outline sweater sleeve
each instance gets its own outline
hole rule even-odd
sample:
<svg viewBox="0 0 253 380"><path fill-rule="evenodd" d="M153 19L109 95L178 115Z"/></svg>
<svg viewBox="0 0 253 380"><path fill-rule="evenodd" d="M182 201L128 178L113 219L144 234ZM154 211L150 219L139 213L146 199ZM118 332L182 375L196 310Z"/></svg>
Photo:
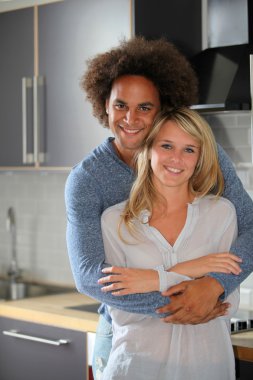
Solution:
<svg viewBox="0 0 253 380"><path fill-rule="evenodd" d="M221 299L227 298L229 294L237 288L240 284L253 270L253 202L247 193L244 189L242 184L236 173L231 161L222 148L218 146L219 159L225 182L225 187L223 196L231 201L235 207L237 216L238 232L238 237L232 246L230 251L242 258L242 263L240 264L242 271L239 275L218 273L213 273L209 275L218 280L224 288L224 292Z"/></svg>
<svg viewBox="0 0 253 380"><path fill-rule="evenodd" d="M138 294L116 297L108 293L102 293L101 286L97 282L103 275L101 271L104 267L110 265L110 263L105 263L105 255L101 227L101 215L103 211L103 204L100 190L91 176L87 174L81 176L73 169L67 180L65 190L65 200L67 216L67 246L70 263L76 286L78 291L112 307L126 311L136 313L147 314L158 317L160 316L154 311L159 307L169 303L168 297L163 297L159 292L155 292L143 294Z"/></svg>

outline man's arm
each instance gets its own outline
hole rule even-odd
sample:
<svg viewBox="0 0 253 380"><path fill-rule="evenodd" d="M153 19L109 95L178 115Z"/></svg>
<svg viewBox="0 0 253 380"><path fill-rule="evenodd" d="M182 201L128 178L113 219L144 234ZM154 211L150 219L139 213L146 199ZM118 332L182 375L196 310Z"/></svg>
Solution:
<svg viewBox="0 0 253 380"><path fill-rule="evenodd" d="M130 312L147 314L158 316L155 311L159 306L163 306L169 303L169 299L163 296L158 292L130 295L122 297L115 297L109 293L102 293L101 287L98 283L98 279L102 277L102 269L109 265L105 263L105 256L101 228L101 215L103 211L103 202L97 187L92 177L87 175L81 176L74 171L72 171L67 180L65 191L65 197L67 216L67 245L70 262L74 278L78 291L109 305L122 310Z"/></svg>
<svg viewBox="0 0 253 380"><path fill-rule="evenodd" d="M222 294L222 299L224 299L234 290L239 286L242 281L246 279L253 270L253 202L247 193L244 189L242 184L236 173L231 161L222 148L218 145L219 159L220 165L222 170L225 182L225 187L223 196L231 201L235 207L237 216L238 232L238 236L235 242L229 250L241 258L242 262L240 265L242 271L239 275L216 273L211 273L210 276L218 281L222 286L224 290L224 294Z"/></svg>

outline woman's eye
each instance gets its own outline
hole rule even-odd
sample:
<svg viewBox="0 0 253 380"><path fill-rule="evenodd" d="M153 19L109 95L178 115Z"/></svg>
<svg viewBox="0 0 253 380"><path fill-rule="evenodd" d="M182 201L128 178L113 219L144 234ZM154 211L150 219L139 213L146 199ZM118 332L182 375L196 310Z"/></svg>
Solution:
<svg viewBox="0 0 253 380"><path fill-rule="evenodd" d="M190 148L187 148L184 150L188 153L194 153L194 149Z"/></svg>
<svg viewBox="0 0 253 380"><path fill-rule="evenodd" d="M163 143L162 148L167 149L167 150L172 149L172 146L169 144L164 144Z"/></svg>

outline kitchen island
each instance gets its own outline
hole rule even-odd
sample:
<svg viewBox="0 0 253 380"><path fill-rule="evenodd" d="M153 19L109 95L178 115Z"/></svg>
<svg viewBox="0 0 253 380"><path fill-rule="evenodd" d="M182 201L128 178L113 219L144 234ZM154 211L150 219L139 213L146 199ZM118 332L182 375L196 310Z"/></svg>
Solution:
<svg viewBox="0 0 253 380"><path fill-rule="evenodd" d="M13 301L0 301L0 317L12 318L31 322L38 323L81 331L88 332L95 332L98 319L98 314L93 312L88 312L73 309L69 309L69 307L76 307L86 305L97 305L97 301L73 291L67 293L54 295L29 298Z"/></svg>
<svg viewBox="0 0 253 380"><path fill-rule="evenodd" d="M96 328L98 321L98 315L97 310L99 305L96 301L84 295L80 294L76 291L66 293L30 298L14 301L0 301L0 317L35 323L45 325L74 330L87 333L87 360L89 366L91 363L92 352ZM232 334L232 340L235 356L240 362L253 363L253 331Z"/></svg>

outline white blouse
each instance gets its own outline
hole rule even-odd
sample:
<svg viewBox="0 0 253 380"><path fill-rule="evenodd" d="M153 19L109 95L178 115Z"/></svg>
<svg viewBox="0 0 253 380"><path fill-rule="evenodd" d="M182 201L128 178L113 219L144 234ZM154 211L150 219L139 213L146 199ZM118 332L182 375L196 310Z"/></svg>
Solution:
<svg viewBox="0 0 253 380"><path fill-rule="evenodd" d="M163 323L160 319L140 314L130 313L109 307L109 311L112 318L113 336L112 348L108 363L103 373L102 380L119 380L123 379L146 380L202 380L235 380L235 368L233 351L230 336L230 325L229 320L238 307L239 303L239 290L237 289L227 299L232 305L228 316L217 318L205 324L191 325L183 325ZM159 268L160 291L190 278L171 272L166 272L166 269L180 262L196 258L211 253L228 251L237 234L236 212L232 203L223 198L216 199L212 196L207 196L196 200L188 206L186 224L172 247L158 230L148 224L149 215L145 210L142 214L140 220L135 221L138 231L135 239L122 224L121 232L127 244L120 239L118 233L118 227L120 218L125 202L116 205L106 210L102 216L102 229L107 262L113 265L137 268Z"/></svg>

